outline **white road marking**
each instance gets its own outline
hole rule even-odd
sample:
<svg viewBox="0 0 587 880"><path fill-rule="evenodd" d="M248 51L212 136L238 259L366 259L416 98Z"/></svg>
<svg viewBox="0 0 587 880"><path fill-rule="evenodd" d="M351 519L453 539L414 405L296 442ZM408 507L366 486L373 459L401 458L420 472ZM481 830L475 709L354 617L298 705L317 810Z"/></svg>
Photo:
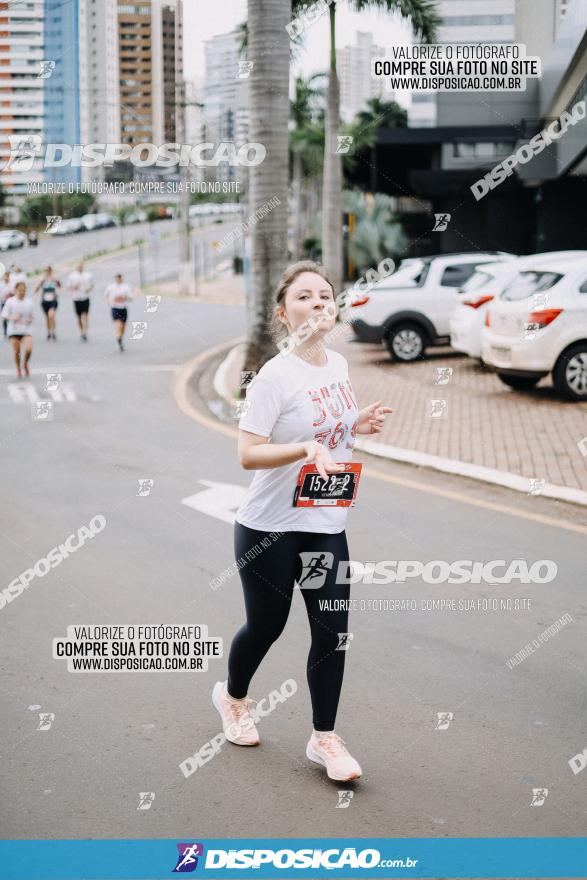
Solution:
<svg viewBox="0 0 587 880"><path fill-rule="evenodd" d="M207 515L211 516L229 524L234 524L236 512L247 490L246 487L233 484L206 480L199 481L208 488L186 498L182 499L181 503Z"/></svg>

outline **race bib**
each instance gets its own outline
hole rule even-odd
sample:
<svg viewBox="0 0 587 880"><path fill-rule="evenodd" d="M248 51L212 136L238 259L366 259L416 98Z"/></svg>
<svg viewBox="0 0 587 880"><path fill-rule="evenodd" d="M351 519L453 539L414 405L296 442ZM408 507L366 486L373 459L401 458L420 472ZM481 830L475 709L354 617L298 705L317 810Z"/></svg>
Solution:
<svg viewBox="0 0 587 880"><path fill-rule="evenodd" d="M117 305L122 306L124 305L126 301L126 297L123 295L118 295L114 297L114 301Z"/></svg>
<svg viewBox="0 0 587 880"><path fill-rule="evenodd" d="M53 301L57 298L56 297L54 293L45 293L43 296L44 301L48 302L49 301Z"/></svg>
<svg viewBox="0 0 587 880"><path fill-rule="evenodd" d="M294 493L293 506L299 507L322 506L354 506L362 467L362 463L343 462L345 470L337 473L330 474L324 479L318 472L315 464L306 464L301 467Z"/></svg>

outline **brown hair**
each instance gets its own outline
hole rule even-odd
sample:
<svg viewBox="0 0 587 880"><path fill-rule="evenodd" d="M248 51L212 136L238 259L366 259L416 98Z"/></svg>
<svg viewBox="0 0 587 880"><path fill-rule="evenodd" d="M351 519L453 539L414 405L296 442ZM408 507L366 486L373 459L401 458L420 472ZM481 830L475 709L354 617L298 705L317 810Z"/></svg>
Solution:
<svg viewBox="0 0 587 880"><path fill-rule="evenodd" d="M279 341L280 338L287 334L287 329L283 323L278 317L277 310L279 306L284 304L285 297L288 289L298 276L306 272L311 272L319 275L329 284L335 297L334 285L325 267L319 263L309 260L303 260L292 264L285 269L281 277L276 290L275 304L270 326L270 332L275 342Z"/></svg>

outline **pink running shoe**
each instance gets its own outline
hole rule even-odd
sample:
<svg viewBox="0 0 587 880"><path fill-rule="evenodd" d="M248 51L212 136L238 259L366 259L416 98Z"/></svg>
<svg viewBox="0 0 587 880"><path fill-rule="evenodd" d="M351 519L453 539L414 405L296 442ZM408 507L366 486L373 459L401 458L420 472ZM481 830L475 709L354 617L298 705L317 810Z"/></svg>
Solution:
<svg viewBox="0 0 587 880"><path fill-rule="evenodd" d="M309 759L326 767L328 778L338 781L349 781L360 777L362 772L358 763L349 753L343 740L334 732L317 733L313 732L306 749L306 754Z"/></svg>
<svg viewBox="0 0 587 880"><path fill-rule="evenodd" d="M254 746L259 744L260 740L259 735L249 711L251 706L255 701L248 697L238 700L233 700L228 697L226 688L227 682L219 682L215 684L212 694L212 700L222 719L223 729L226 739L235 744L247 746Z"/></svg>

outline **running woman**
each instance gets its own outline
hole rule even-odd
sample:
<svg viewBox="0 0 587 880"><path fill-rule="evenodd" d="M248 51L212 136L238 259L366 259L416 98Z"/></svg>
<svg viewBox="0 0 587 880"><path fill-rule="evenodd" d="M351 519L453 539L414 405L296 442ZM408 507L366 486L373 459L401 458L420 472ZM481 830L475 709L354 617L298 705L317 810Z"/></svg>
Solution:
<svg viewBox="0 0 587 880"><path fill-rule="evenodd" d="M55 328L56 324L55 317L58 304L58 295L57 291L61 286L60 281L53 276L52 266L47 266L43 276L37 285L34 292L36 293L41 289L41 306L45 314L47 329L47 339L56 341Z"/></svg>
<svg viewBox="0 0 587 880"><path fill-rule="evenodd" d="M10 273L7 269L3 274L0 283L0 311L2 310L6 302L14 293L14 288L10 278ZM3 330L4 338L7 339L7 325L8 323L7 319L3 319Z"/></svg>
<svg viewBox="0 0 587 880"><path fill-rule="evenodd" d="M107 286L105 294L107 300L111 307L112 319L114 323L116 336L120 352L124 352L123 342L123 338L128 315L127 308L127 303L133 300L133 295L130 285L124 282L122 273L115 274L115 281Z"/></svg>
<svg viewBox="0 0 587 880"><path fill-rule="evenodd" d="M94 285L93 279L91 273L85 270L83 262L79 262L75 270L70 273L66 282L66 288L71 295L80 331L80 340L87 343L88 320L88 316L90 304L90 295Z"/></svg>
<svg viewBox="0 0 587 880"><path fill-rule="evenodd" d="M15 287L14 295L7 300L2 310L2 318L8 320L8 335L12 344L16 367L17 378L21 378L23 371L25 376L29 375L29 362L32 352L32 339L30 327L33 321L33 299L26 296L26 283L18 282Z"/></svg>
<svg viewBox="0 0 587 880"><path fill-rule="evenodd" d="M324 346L323 339L335 325L334 288L324 268L315 262L303 261L290 266L281 277L276 296L274 327L291 335L311 321L314 331L285 355L280 353L265 363L247 389L245 411L239 422L238 455L242 467L256 472L247 493L236 514L234 546L244 593L246 621L233 638L228 657L228 679L214 685L212 700L221 716L226 738L236 744L250 746L259 744L259 735L249 711L253 700L247 696L251 679L270 648L286 626L295 584L299 582L309 621L312 641L307 662L307 678L311 697L313 728L306 750L308 759L325 766L330 779L345 781L359 777L362 770L334 729L347 651L336 649L341 643L339 635L348 633L348 610L321 610L321 599L349 600L350 587L337 581L338 564L350 560L345 530L347 506L295 507L292 502L301 465L313 463L322 477L344 470L343 462L351 461L356 434L372 434L381 431L389 407L375 403L359 411L348 374L348 364L343 355ZM308 568L322 567L322 585L316 590L311 577L304 588L303 561ZM345 609L349 602L325 604Z"/></svg>

